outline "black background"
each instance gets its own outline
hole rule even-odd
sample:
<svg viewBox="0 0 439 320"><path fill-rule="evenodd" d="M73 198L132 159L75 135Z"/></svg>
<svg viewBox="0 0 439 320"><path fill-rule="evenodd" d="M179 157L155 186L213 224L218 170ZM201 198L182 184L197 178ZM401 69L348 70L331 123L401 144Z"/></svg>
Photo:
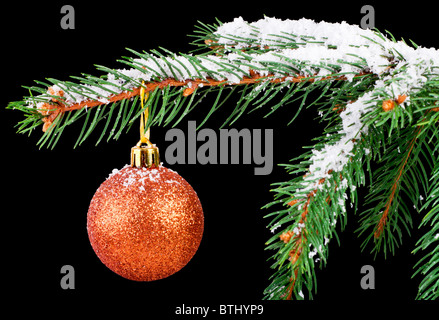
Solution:
<svg viewBox="0 0 439 320"><path fill-rule="evenodd" d="M421 256L411 254L420 233L416 230L421 217L415 215L412 237L405 235L403 245L394 256L373 258L368 249L361 253L360 246L363 239L354 234L358 218L350 212L347 229L339 233L340 245L332 240L327 268L317 272L318 290L314 302L262 302L264 288L268 285L271 272L267 259L272 253L264 251L264 243L270 235L263 217L268 211L259 209L273 199L269 184L288 179L282 167L275 166L270 176L254 176L252 165L179 165L171 166L193 186L202 202L205 215L205 231L202 243L196 255L184 269L169 278L150 283L141 283L125 280L108 269L98 260L87 239L86 218L89 203L95 191L113 169L123 167L129 160L130 148L138 141L138 130L133 129L116 141L102 142L96 147L97 133L76 149L72 148L79 131L78 125L67 129L53 151L36 147L41 132L34 132L30 137L16 134L14 125L23 118L21 113L3 109L9 101L19 100L29 93L20 86L50 77L62 80L82 72L99 75L92 64L121 67L115 60L124 55L131 55L124 49L147 50L162 47L178 52L187 52L192 49L189 44L197 20L213 24L217 18L225 23L240 15L247 21L254 21L266 15L284 19L310 18L319 21L360 23L362 4L372 4L376 11L376 27L382 31L389 30L398 38L410 39L426 47L439 47L439 41L436 35L436 15L432 2L400 3L374 3L290 1L235 1L129 2L34 2L30 3L12 2L3 11L1 23L2 41L1 145L2 177L2 273L6 286L2 286L8 297L8 307L18 303L15 313L53 314L67 315L74 311L133 312L147 319L194 319L198 317L174 316L175 309L183 304L216 308L221 304L264 304L264 317L344 314L352 317L363 313L377 314L412 309L418 312L434 309L432 303L414 303L419 277L411 278L414 265ZM264 110L243 117L232 126L236 128L274 128L274 163L285 163L302 152L302 146L310 145L312 137L319 135L322 127L317 123L315 110L307 110L291 126L286 126L296 105L290 105L269 118L263 119ZM375 266L376 290L362 290L360 268L367 264ZM65 4L74 5L76 18L74 30L62 30L60 8ZM75 270L75 290L62 290L60 269L63 265L72 265ZM217 129L233 106L233 99L206 123L206 127ZM208 99L179 126L185 131L187 120L201 120L211 103ZM167 128L153 128L151 139L164 151L169 143L163 140ZM232 318L210 314L207 319ZM242 315L240 319L263 318Z"/></svg>

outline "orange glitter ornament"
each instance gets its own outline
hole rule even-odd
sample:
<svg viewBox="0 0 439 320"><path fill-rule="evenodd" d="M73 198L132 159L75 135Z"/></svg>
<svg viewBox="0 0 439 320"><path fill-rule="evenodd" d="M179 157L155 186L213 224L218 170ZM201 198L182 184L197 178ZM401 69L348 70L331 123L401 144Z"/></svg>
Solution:
<svg viewBox="0 0 439 320"><path fill-rule="evenodd" d="M126 166L121 170L114 170L108 179L102 183L92 198L87 217L87 229L90 242L99 259L110 269L124 278L137 281L152 281L165 278L182 269L192 258L200 245L204 228L204 219L202 207L199 198L189 183L174 171L160 165L158 148L149 141L149 129L145 131L148 115L148 107L141 118L140 133L140 140L136 146L131 149L131 166ZM142 109L145 95L143 86L140 93Z"/></svg>
<svg viewBox="0 0 439 320"><path fill-rule="evenodd" d="M92 199L87 218L87 227L89 239L94 250L101 261L110 269L124 278L139 281L151 281L168 277L181 269L189 262L196 252L202 239L204 224L204 219L201 204L195 192L188 182L175 172L162 166L142 167L135 167L127 166L119 171L115 170L105 182L100 186Z"/></svg>

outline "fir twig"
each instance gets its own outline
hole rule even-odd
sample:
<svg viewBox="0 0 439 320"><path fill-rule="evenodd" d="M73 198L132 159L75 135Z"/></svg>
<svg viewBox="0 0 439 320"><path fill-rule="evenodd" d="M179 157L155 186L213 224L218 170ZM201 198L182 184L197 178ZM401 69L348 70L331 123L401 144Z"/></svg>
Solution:
<svg viewBox="0 0 439 320"><path fill-rule="evenodd" d="M421 211L427 211L421 226L432 226L418 242L415 252L430 249L416 266L416 273L424 276L419 287L418 299L434 299L438 297L439 254L437 242L439 235L438 177L439 65L438 51L417 46L411 47L379 33L344 24L315 23L309 20L283 21L267 18L251 24L239 18L231 23L201 24L197 27L194 43L198 48L191 54L175 54L166 49L138 52L128 49L136 58L126 57L119 61L131 69L111 69L104 66L96 66L104 75L99 77L85 74L81 77L72 77L77 83L48 78L46 82L37 81L38 86L26 87L31 93L21 101L9 103L9 107L23 112L25 119L18 124L18 132L29 134L42 123L44 133L39 142L40 146L54 147L67 127L79 120L83 121L75 146L87 140L100 123L104 123L98 140L117 138L143 114L138 97L142 86L150 93L146 105L150 113L147 126L177 124L200 103L206 95L217 95L202 124L235 93L240 97L224 124L231 124L248 111L270 106L266 114L272 114L287 104L300 101L290 120L296 119L304 108L315 107L327 127L314 146L285 167L289 173L299 176L274 185L275 200L264 208L275 209L265 216L272 219L268 226L273 231L282 228L267 241L267 249L274 251L272 281L265 291L266 299L304 299L306 294L311 299L316 288L315 266L326 264L329 240L337 238L336 225L339 220L342 230L346 222L346 203L348 188L352 206L357 206L356 188L366 184L366 171L371 181L366 204L374 206L362 212L358 230L361 236L366 235L363 248L374 238L376 253L382 248L393 253L401 241L403 227L409 233L412 226L412 216L407 201L418 208L422 194L429 195ZM322 93L309 102L310 92L316 90ZM374 173L371 168L371 160L376 160L379 167ZM224 94L226 88L231 88L229 94Z"/></svg>

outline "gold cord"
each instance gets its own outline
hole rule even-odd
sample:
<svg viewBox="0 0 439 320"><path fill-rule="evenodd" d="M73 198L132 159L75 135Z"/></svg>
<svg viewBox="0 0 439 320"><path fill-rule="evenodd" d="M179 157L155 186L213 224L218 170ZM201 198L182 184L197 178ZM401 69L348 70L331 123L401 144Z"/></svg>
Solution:
<svg viewBox="0 0 439 320"><path fill-rule="evenodd" d="M151 143L149 139L150 135L150 128L146 128L149 112L149 108L144 106L144 102L148 99L149 93L145 91L144 84L142 81L142 86L140 90L140 95L142 111L140 125L140 140L135 147L131 147L131 166L139 168L150 168L154 166L156 167L160 166L159 150L156 146Z"/></svg>
<svg viewBox="0 0 439 320"><path fill-rule="evenodd" d="M145 129L147 122L149 113L149 109L150 108L146 107L144 112L141 114L140 127L140 139L139 143L142 144L147 144L150 148L152 145L149 139L150 137L150 128L148 128L145 133ZM142 86L140 90L140 96L141 108L144 109L144 102L147 101L147 100L149 96L149 92L145 92L144 82L142 80Z"/></svg>

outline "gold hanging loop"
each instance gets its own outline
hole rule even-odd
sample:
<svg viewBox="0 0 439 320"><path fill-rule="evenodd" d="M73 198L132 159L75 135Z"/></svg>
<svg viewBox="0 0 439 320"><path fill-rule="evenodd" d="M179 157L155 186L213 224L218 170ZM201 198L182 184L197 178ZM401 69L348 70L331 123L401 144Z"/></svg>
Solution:
<svg viewBox="0 0 439 320"><path fill-rule="evenodd" d="M149 112L149 107L144 108L144 101L146 101L149 97L149 92L145 92L144 82L142 82L142 86L140 90L140 96L141 106L142 110L145 109L143 113L141 114L140 127L140 142L149 146L153 146L149 140L150 136L150 128L148 128L145 133L145 128L147 123Z"/></svg>
<svg viewBox="0 0 439 320"><path fill-rule="evenodd" d="M142 86L140 90L140 96L141 106L142 110L145 109L143 113L142 111L140 122L140 140L135 147L131 148L131 166L140 168L145 167L149 168L154 166L158 167L160 163L159 154L158 148L150 142L150 127L146 131L146 126L148 119L149 111L149 107L144 108L144 102L149 98L149 93L145 91L144 82L142 82Z"/></svg>

